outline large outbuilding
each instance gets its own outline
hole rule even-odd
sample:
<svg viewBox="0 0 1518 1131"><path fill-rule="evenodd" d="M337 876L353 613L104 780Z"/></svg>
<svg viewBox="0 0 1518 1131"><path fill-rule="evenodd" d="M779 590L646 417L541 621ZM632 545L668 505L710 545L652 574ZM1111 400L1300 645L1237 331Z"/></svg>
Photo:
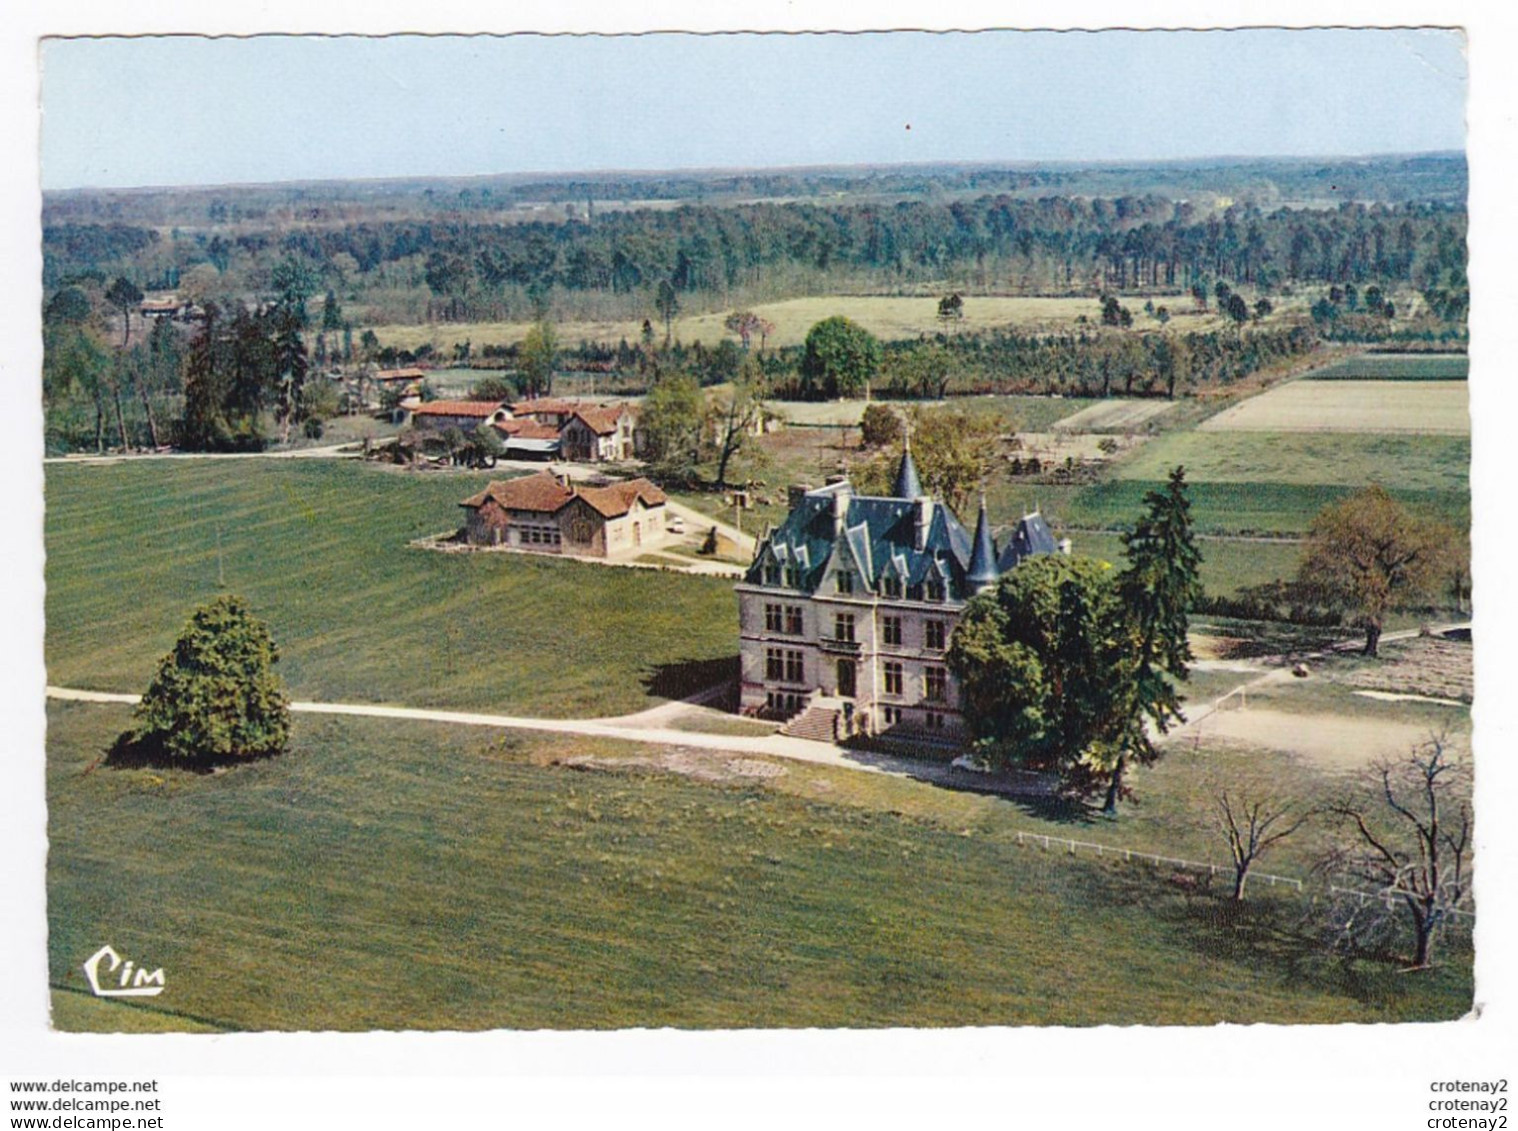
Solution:
<svg viewBox="0 0 1518 1131"><path fill-rule="evenodd" d="M463 537L472 545L504 547L529 551L609 558L634 555L663 544L668 538L667 498L662 490L645 478L610 483L604 486L583 486L546 470L535 475L490 483L484 490L459 504L467 511Z"/></svg>

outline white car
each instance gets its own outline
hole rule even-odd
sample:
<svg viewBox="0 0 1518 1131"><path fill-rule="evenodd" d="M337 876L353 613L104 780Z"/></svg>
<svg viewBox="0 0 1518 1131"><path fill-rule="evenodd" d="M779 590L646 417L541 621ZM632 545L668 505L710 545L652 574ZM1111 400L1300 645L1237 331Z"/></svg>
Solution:
<svg viewBox="0 0 1518 1131"><path fill-rule="evenodd" d="M951 763L951 768L979 774L992 774L991 768L978 759L975 755L965 754L954 759Z"/></svg>
<svg viewBox="0 0 1518 1131"><path fill-rule="evenodd" d="M667 525L667 531L671 533L682 534L685 532L685 524L683 518L677 515L673 515L668 518Z"/></svg>

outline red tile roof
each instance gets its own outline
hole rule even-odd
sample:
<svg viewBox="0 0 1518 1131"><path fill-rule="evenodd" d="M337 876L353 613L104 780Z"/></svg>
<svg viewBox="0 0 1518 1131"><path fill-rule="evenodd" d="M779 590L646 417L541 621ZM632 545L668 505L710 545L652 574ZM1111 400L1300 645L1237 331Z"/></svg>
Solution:
<svg viewBox="0 0 1518 1131"><path fill-rule="evenodd" d="M551 425L542 424L530 419L515 419L509 418L494 423L494 427L505 435L523 439L551 440L559 438L559 430Z"/></svg>
<svg viewBox="0 0 1518 1131"><path fill-rule="evenodd" d="M616 431L618 422L627 410L625 405L584 407L575 409L573 416L579 419L589 428L598 435L605 435Z"/></svg>
<svg viewBox="0 0 1518 1131"><path fill-rule="evenodd" d="M537 414L568 415L573 413L581 407L580 402L556 398L537 398L537 399L514 402L509 406L515 415L533 415Z"/></svg>
<svg viewBox="0 0 1518 1131"><path fill-rule="evenodd" d="M605 487L586 487L577 489L577 494L605 518L619 517L628 513L632 508L635 501L641 499L646 507L658 506L666 503L667 497L662 490L645 478L614 483Z"/></svg>
<svg viewBox="0 0 1518 1131"><path fill-rule="evenodd" d="M550 471L545 471L533 475L505 481L493 481L482 491L461 503L463 507L477 509L490 499L505 509L554 514L575 496L575 492L561 483Z"/></svg>
<svg viewBox="0 0 1518 1131"><path fill-rule="evenodd" d="M417 405L412 411L413 415L431 415L487 418L503 407L499 402L454 401L438 400Z"/></svg>
<svg viewBox="0 0 1518 1131"><path fill-rule="evenodd" d="M505 509L550 514L556 513L576 497L581 499L604 518L615 518L627 514L639 499L647 507L660 506L668 502L665 493L646 478L617 482L604 487L567 487L550 471L546 470L533 475L505 481L493 481L482 491L459 504L463 507L477 509L492 500Z"/></svg>

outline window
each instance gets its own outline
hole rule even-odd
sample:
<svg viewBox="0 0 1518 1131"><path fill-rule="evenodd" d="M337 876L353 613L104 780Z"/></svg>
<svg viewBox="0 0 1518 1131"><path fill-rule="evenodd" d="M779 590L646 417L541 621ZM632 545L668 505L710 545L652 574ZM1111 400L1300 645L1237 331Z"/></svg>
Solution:
<svg viewBox="0 0 1518 1131"><path fill-rule="evenodd" d="M937 578L933 578L926 581L925 586L925 599L929 601L943 601L945 597L945 589L943 581Z"/></svg>
<svg viewBox="0 0 1518 1131"><path fill-rule="evenodd" d="M765 604L765 630L771 632L783 632L783 624L782 620L783 608L779 604Z"/></svg>
<svg viewBox="0 0 1518 1131"><path fill-rule="evenodd" d="M840 641L855 642L855 614L835 613L834 638Z"/></svg>
<svg viewBox="0 0 1518 1131"><path fill-rule="evenodd" d="M923 593L923 589L921 584L907 586L906 596L909 600L918 601L922 600Z"/></svg>
<svg viewBox="0 0 1518 1131"><path fill-rule="evenodd" d="M883 596L893 598L899 598L902 594L902 585L900 579L895 576L886 576L881 583L881 591Z"/></svg>
<svg viewBox="0 0 1518 1131"><path fill-rule="evenodd" d="M763 580L765 585L780 585L781 575L780 567L775 562L767 562L764 567L763 574Z"/></svg>
<svg viewBox="0 0 1518 1131"><path fill-rule="evenodd" d="M784 581L787 586L794 588L799 588L801 584L801 572L798 566L786 566L784 572Z"/></svg>
<svg viewBox="0 0 1518 1131"><path fill-rule="evenodd" d="M783 692L771 691L766 693L766 708L770 713L785 716L794 715L802 708L802 696L793 692Z"/></svg>
<svg viewBox="0 0 1518 1131"><path fill-rule="evenodd" d="M802 609L798 606L786 606L785 611L785 625L784 632L789 635L799 636L803 634Z"/></svg>
<svg viewBox="0 0 1518 1131"><path fill-rule="evenodd" d="M945 726L945 717L942 713L935 711L927 711L925 714L925 724L928 730L942 730Z"/></svg>
<svg viewBox="0 0 1518 1131"><path fill-rule="evenodd" d="M854 593L854 579L852 573L845 571L839 571L835 576L836 592L843 595L848 595Z"/></svg>
<svg viewBox="0 0 1518 1131"><path fill-rule="evenodd" d="M896 725L901 722L903 712L899 707L891 706L884 706L882 709L882 717L885 724L888 727Z"/></svg>
<svg viewBox="0 0 1518 1131"><path fill-rule="evenodd" d="M904 682L904 674L902 662L889 661L884 664L884 689L886 694L893 695L902 695Z"/></svg>
<svg viewBox="0 0 1518 1131"><path fill-rule="evenodd" d="M935 620L927 620L924 625L925 633L925 647L930 650L943 651L946 646L946 622Z"/></svg>
<svg viewBox="0 0 1518 1131"><path fill-rule="evenodd" d="M895 615L884 615L882 621L882 642L886 645L900 645L902 641L902 617Z"/></svg>
<svg viewBox="0 0 1518 1131"><path fill-rule="evenodd" d="M766 648L765 678L769 681L796 683L804 683L804 654L799 650L776 648Z"/></svg>
<svg viewBox="0 0 1518 1131"><path fill-rule="evenodd" d="M941 702L947 699L947 670L939 667L930 667L925 670L925 698L930 701Z"/></svg>

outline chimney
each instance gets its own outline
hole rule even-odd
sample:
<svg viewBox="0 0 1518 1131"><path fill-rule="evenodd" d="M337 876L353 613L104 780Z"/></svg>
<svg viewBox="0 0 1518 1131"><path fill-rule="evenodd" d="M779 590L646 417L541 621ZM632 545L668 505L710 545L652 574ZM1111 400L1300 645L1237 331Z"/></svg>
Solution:
<svg viewBox="0 0 1518 1131"><path fill-rule="evenodd" d="M920 552L926 549L928 539L928 535L932 525L934 504L932 498L925 496L918 496L913 500L914 510L914 548Z"/></svg>
<svg viewBox="0 0 1518 1131"><path fill-rule="evenodd" d="M812 488L806 483L791 484L787 490L787 496L788 508L793 510L800 505L804 497Z"/></svg>
<svg viewBox="0 0 1518 1131"><path fill-rule="evenodd" d="M831 498L831 505L835 538L842 536L845 529L850 496L848 492L840 490L834 492Z"/></svg>

